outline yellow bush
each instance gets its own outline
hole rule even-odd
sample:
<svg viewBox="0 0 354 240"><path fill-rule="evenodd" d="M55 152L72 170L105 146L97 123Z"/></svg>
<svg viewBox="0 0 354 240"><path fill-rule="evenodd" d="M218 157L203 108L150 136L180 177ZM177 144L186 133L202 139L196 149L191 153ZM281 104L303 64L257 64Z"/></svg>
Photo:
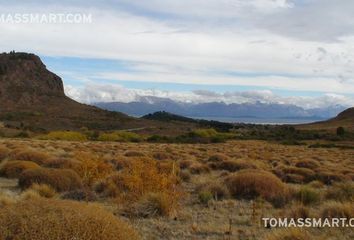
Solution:
<svg viewBox="0 0 354 240"><path fill-rule="evenodd" d="M208 138L214 137L217 136L218 132L214 129L198 129L193 131L193 134L199 137Z"/></svg>
<svg viewBox="0 0 354 240"><path fill-rule="evenodd" d="M53 239L70 240L74 239L97 240L110 240L114 239L119 240L135 240L140 239L138 235L129 225L110 213L95 205L82 204L77 202L38 198L32 198L5 206L0 209L0 227L1 239L9 239L16 240L29 239L44 240Z"/></svg>
<svg viewBox="0 0 354 240"><path fill-rule="evenodd" d="M83 134L79 132L71 131L54 131L39 137L39 139L46 140L57 140L74 141L86 141L87 139L87 137Z"/></svg>
<svg viewBox="0 0 354 240"><path fill-rule="evenodd" d="M137 202L149 194L153 193L164 194L164 201L168 202L172 209L176 209L183 195L183 193L178 183L179 183L176 166L172 165L169 171L165 168L161 169L156 161L148 158L140 158L138 159L132 159L130 164L125 167L118 173L106 179L105 183L101 184L99 192L105 193L108 190L110 194L116 194L116 197L120 200L127 203L132 203ZM115 191L111 188L115 187Z"/></svg>
<svg viewBox="0 0 354 240"><path fill-rule="evenodd" d="M76 161L77 159L80 163L80 164L75 165L73 169L78 173L82 180L84 184L90 186L100 179L103 179L112 173L113 169L111 165L98 157L96 155L84 152L77 152L75 155Z"/></svg>
<svg viewBox="0 0 354 240"><path fill-rule="evenodd" d="M107 133L102 133L98 138L99 141L111 141L128 142L138 142L142 140L141 136L137 134L132 132L120 131L115 131L117 132Z"/></svg>

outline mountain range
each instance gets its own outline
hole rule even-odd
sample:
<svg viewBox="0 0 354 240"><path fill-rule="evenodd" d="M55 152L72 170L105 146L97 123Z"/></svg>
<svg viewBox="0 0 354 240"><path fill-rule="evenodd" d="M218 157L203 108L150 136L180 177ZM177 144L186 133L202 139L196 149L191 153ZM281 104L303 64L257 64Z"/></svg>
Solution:
<svg viewBox="0 0 354 240"><path fill-rule="evenodd" d="M305 109L298 106L285 104L254 102L256 103L227 104L223 102L195 103L188 103L175 101L167 98L148 97L141 97L136 101L127 103L119 102L102 102L94 103L95 106L106 110L123 112L123 113L134 116L141 116L159 111L164 111L179 115L200 118L249 118L272 119L295 119L302 118L300 119L322 120L329 119L336 116L336 115L347 108L343 106L338 105L322 108Z"/></svg>

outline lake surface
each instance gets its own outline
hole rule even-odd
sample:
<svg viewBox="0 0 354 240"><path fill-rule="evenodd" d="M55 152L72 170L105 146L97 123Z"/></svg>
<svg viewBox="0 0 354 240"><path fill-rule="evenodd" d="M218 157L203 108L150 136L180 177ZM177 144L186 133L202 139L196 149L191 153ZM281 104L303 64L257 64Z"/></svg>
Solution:
<svg viewBox="0 0 354 240"><path fill-rule="evenodd" d="M320 121L324 121L326 119L314 118L276 118L272 119L264 118L260 118L240 117L200 117L188 116L188 117L196 119L214 120L216 121L232 123L240 123L261 124L268 124L273 125L280 124L278 125L289 124L300 124L316 122Z"/></svg>

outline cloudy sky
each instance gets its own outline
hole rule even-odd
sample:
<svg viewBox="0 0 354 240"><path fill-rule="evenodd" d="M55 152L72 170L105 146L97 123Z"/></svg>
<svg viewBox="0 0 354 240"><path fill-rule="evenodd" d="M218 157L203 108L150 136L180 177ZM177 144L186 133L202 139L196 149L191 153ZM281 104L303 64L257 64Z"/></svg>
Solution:
<svg viewBox="0 0 354 240"><path fill-rule="evenodd" d="M36 0L16 1L0 0L0 34L0 51L13 50L31 52L40 55L48 68L62 77L66 86L66 94L82 102L109 101L134 101L140 96L150 96L167 97L181 101L205 102L210 101L241 102L256 101L286 103L290 103L309 108L338 104L354 106L354 1L350 0L146 0L82 0L42 1ZM17 14L86 14L92 17L89 23L42 23L10 22L8 16Z"/></svg>

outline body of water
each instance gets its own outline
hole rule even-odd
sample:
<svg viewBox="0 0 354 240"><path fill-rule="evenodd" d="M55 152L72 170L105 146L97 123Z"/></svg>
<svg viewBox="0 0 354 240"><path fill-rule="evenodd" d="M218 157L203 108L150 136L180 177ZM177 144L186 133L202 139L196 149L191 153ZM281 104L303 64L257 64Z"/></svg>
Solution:
<svg viewBox="0 0 354 240"><path fill-rule="evenodd" d="M202 117L188 116L188 117L196 119L201 119L218 121L222 122L235 123L240 123L261 124L279 125L290 124L300 124L316 122L320 121L324 121L326 119L322 119L316 118L317 119L309 118L273 118L275 119L261 118L241 117Z"/></svg>

